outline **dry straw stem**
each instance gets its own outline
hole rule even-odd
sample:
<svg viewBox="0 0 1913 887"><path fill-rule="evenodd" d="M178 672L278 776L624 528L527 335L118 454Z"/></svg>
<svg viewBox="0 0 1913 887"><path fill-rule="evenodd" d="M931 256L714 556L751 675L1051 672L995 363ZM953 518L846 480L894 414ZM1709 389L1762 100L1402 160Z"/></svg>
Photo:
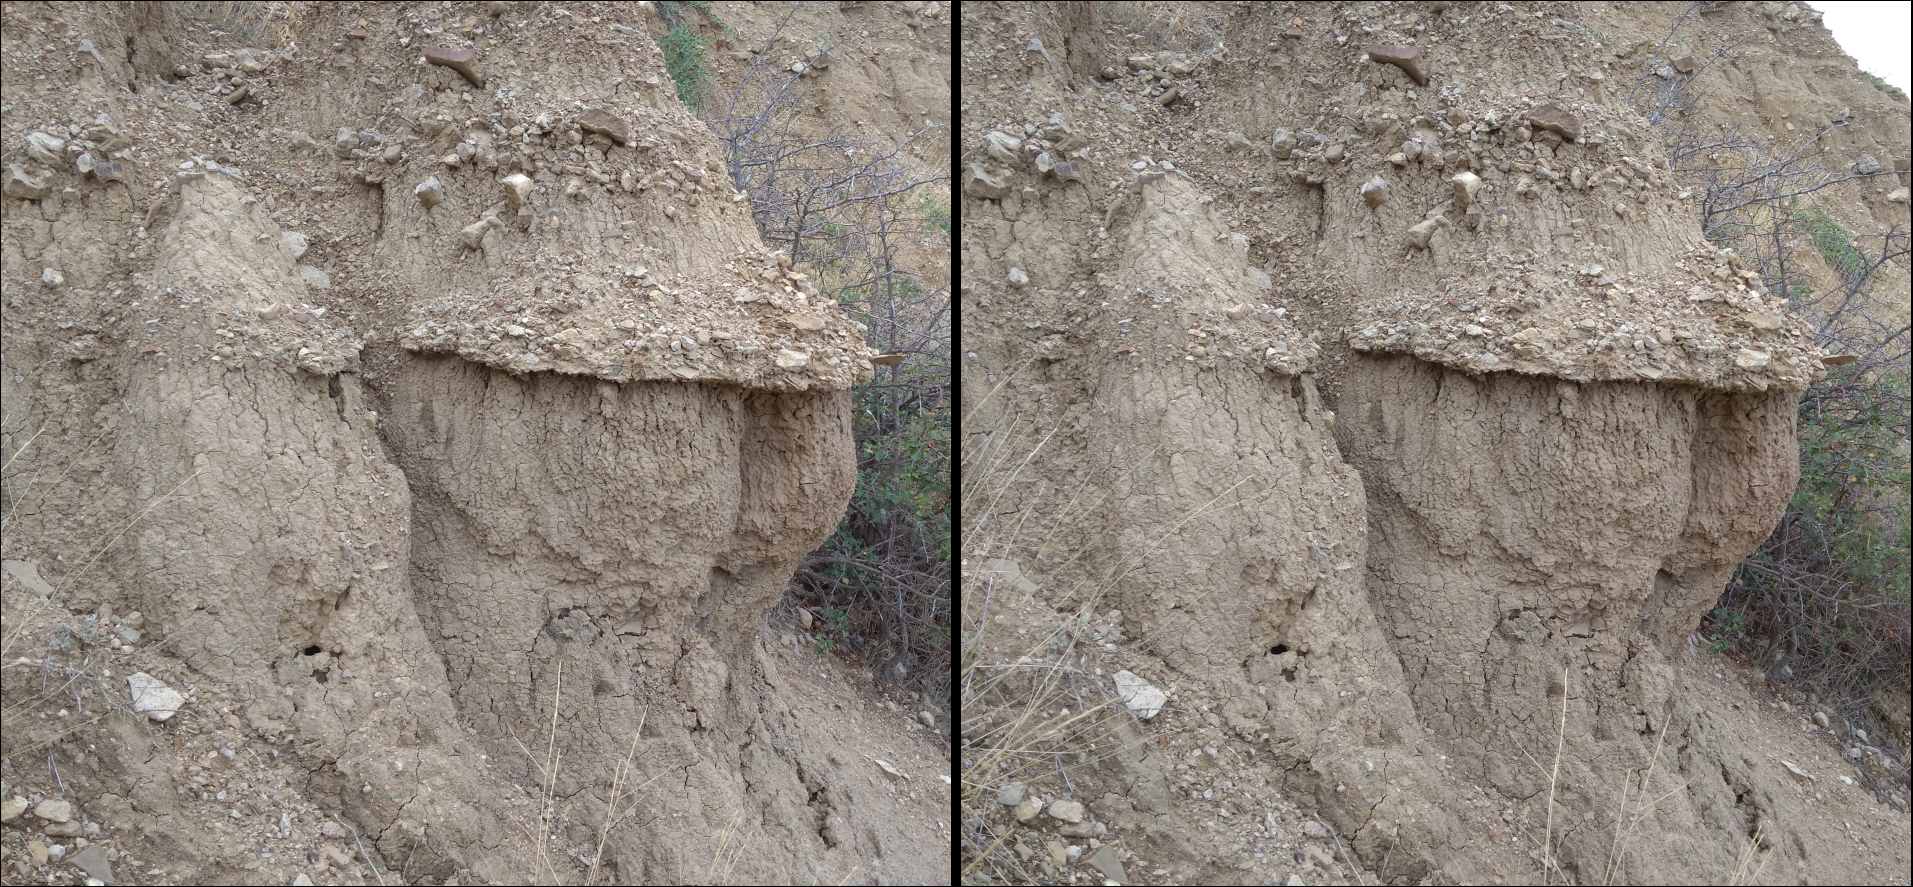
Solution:
<svg viewBox="0 0 1913 887"><path fill-rule="evenodd" d="M974 855L964 868L965 879L984 865L1018 867L1015 860L997 856L1011 832L986 833L990 786L1010 773L1047 772L1053 767L1069 790L1069 768L1097 762L1148 741L1147 735L1121 742L1116 731L1125 711L1114 703L1102 680L1067 665L1076 650L1075 619L1064 619L1033 640L1013 662L980 663L982 643L1005 609L996 596L994 573L966 574L969 630L962 679L966 725L976 732L964 739L962 815L967 847ZM1007 495L1055 434L1053 428L1025 452L1012 445L1027 425L1007 418L982 435L967 453L963 499L970 558L1035 548L1037 558L1055 546L1066 532L1102 508L1113 494L1107 492L1085 503L1088 485L1078 485L1035 546L1017 541L1033 530L1028 524L1035 509L1021 508L1014 522L999 533L991 525ZM1095 611L1108 590L1156 553L1187 523L1207 513L1246 482L1246 477L1190 512L1146 550L1125 555L1101 582L1090 582L1074 610L1078 618ZM1080 553L1048 568L1050 574L1067 573ZM1011 692L1008 680L1028 675L1034 686ZM996 713L1009 712L1008 722L992 726ZM1007 696L1015 700L999 708L992 703Z"/></svg>
<svg viewBox="0 0 1913 887"><path fill-rule="evenodd" d="M1627 796L1629 792L1629 782L1624 778L1622 795L1617 811L1616 834L1603 875L1603 884L1611 884L1618 872L1628 837L1656 804L1688 788L1686 782L1638 807L1631 820L1627 819ZM1662 727L1657 733L1657 742L1647 770L1641 781L1640 792L1645 795L1659 761L1659 755L1666 736L1669 718L1664 717Z"/></svg>

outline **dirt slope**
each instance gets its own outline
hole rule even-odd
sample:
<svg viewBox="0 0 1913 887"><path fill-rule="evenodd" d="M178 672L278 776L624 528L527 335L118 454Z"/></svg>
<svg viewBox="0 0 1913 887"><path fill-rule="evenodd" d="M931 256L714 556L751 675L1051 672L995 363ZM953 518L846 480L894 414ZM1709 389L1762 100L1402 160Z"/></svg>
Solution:
<svg viewBox="0 0 1913 887"><path fill-rule="evenodd" d="M79 858L111 865L118 883L582 881L591 865L609 882L924 883L948 870L940 744L900 714L868 712L847 683L813 680L764 624L796 562L832 530L856 479L847 387L873 370L855 324L761 243L704 127L683 111L651 37L659 22L634 4L259 4L272 18L209 25L178 4L7 4L4 15L4 358L8 662L8 734L7 811L8 878L75 877ZM124 704L135 671L180 691L185 714L155 725L63 687L102 686Z"/></svg>
<svg viewBox="0 0 1913 887"><path fill-rule="evenodd" d="M1388 882L1541 880L1546 843L1562 880L1682 883L1729 880L1743 858L1763 860L1766 881L1906 881L1905 796L1859 790L1873 746L1848 725L1808 725L1822 769L1800 760L1799 724L1753 692L1694 693L1702 664L1688 640L1736 564L1766 536L1796 484L1795 394L1824 369L1803 323L1698 233L1691 204L1625 98L1640 40L1660 41L1679 8L1591 4L1056 4L975 5L964 19L964 393L971 447L1029 458L994 502L991 520L1034 538L968 549L976 588L1018 588L1002 617L1025 632L1061 631L1047 656L1083 698L1115 699L1111 673L1123 669L1169 692L1163 715L1117 727L1109 751L1058 781L1050 761L964 786L970 798L1034 796L1027 808L991 803L966 834L1001 854L963 860L970 878L1064 879L1069 868L1142 882L1239 883L1345 877L1349 862ZM1777 3L1725 9L1709 25L1760 36L1729 83L1759 82L1775 121L1853 114L1860 122L1826 144L1828 165L1894 157L1902 180L1853 184L1838 205L1903 224L1907 105L1865 85L1810 17ZM984 658L1027 663L1016 632L983 641ZM1362 47L1416 43L1416 59L1372 61ZM1765 69L1786 69L1798 92L1777 106ZM1066 799L1087 803L1086 824L1036 810ZM1703 110L1740 108L1715 89Z"/></svg>

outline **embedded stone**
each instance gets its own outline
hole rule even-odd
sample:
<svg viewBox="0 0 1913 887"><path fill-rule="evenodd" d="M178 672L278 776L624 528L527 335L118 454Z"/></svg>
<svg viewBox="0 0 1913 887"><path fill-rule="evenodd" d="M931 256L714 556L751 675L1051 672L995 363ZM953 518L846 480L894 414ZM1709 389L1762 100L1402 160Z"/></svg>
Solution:
<svg viewBox="0 0 1913 887"><path fill-rule="evenodd" d="M514 209L525 207L535 187L534 182L528 177L522 174L512 174L499 181L506 186L506 199Z"/></svg>
<svg viewBox="0 0 1913 887"><path fill-rule="evenodd" d="M426 46L424 50L425 59L430 64L452 68L474 86L482 89L485 81L475 66L475 53L468 49L457 49L440 46Z"/></svg>
<svg viewBox="0 0 1913 887"><path fill-rule="evenodd" d="M1569 141L1577 141L1581 133L1581 123L1577 117L1552 104L1542 104L1528 111L1528 120L1533 126L1554 132Z"/></svg>
<svg viewBox="0 0 1913 887"><path fill-rule="evenodd" d="M579 115L577 122L585 130L611 138L621 144L629 144L631 140L629 125L624 119L602 109L588 108Z"/></svg>
<svg viewBox="0 0 1913 887"><path fill-rule="evenodd" d="M803 352L786 349L780 349L775 356L774 360L776 365L781 369L790 370L800 369L806 366L810 360L810 355Z"/></svg>
<svg viewBox="0 0 1913 887"><path fill-rule="evenodd" d="M1484 184L1480 178L1471 172L1462 172L1452 178L1455 203L1459 209L1466 210L1472 205L1476 196Z"/></svg>
<svg viewBox="0 0 1913 887"><path fill-rule="evenodd" d="M1692 74L1697 68L1695 59L1690 51L1684 51L1668 59L1669 63L1674 70L1681 74Z"/></svg>
<svg viewBox="0 0 1913 887"><path fill-rule="evenodd" d="M30 200L42 200L49 188L42 180L29 175L17 164L10 164L5 180L3 190L6 197Z"/></svg>
<svg viewBox="0 0 1913 887"><path fill-rule="evenodd" d="M1403 70L1419 85L1425 86L1428 82L1427 73L1423 65L1421 49L1415 46L1384 44L1370 44L1363 49L1371 61L1395 65Z"/></svg>
<svg viewBox="0 0 1913 887"><path fill-rule="evenodd" d="M444 200L445 194L443 187L436 179L428 179L415 188L415 195L427 209L435 207Z"/></svg>
<svg viewBox="0 0 1913 887"><path fill-rule="evenodd" d="M965 194L979 199L1000 200L1006 196L1009 189L997 176L988 171L979 163L972 163L964 175L963 190Z"/></svg>
<svg viewBox="0 0 1913 887"><path fill-rule="evenodd" d="M1389 187L1384 180L1378 176L1373 178L1361 187L1360 194L1370 208L1376 208L1386 203L1389 197Z"/></svg>

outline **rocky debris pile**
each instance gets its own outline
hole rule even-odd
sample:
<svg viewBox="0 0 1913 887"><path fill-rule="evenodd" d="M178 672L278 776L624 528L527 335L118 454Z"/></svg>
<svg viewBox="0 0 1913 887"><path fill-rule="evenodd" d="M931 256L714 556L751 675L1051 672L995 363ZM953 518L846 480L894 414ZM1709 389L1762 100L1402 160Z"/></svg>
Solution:
<svg viewBox="0 0 1913 887"><path fill-rule="evenodd" d="M504 282L494 294L430 301L414 307L415 320L399 341L408 351L450 353L515 373L546 370L618 380L712 381L770 390L841 389L873 377L872 351L864 345L865 329L817 290L808 273L779 251L766 255L739 255L726 266L730 279L661 281L645 266L594 263L567 257L533 261L546 278L562 276L563 284L515 286Z"/></svg>
<svg viewBox="0 0 1913 887"><path fill-rule="evenodd" d="M1730 391L1800 390L1824 375L1824 354L1814 346L1810 327L1786 313L1784 301L1772 296L1735 254L1706 247L1687 252L1667 273L1656 275L1611 274L1599 264L1554 264L1522 255L1510 267L1486 266L1471 270L1468 283L1409 295L1399 300L1360 307L1348 332L1349 347L1362 352L1403 353L1473 373L1513 371L1580 381L1677 381Z"/></svg>

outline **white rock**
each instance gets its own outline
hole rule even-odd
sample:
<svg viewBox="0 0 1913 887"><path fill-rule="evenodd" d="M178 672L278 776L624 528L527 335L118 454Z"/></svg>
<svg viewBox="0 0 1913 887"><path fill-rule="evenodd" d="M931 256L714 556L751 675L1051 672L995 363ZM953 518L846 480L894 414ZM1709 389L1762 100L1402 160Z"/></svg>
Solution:
<svg viewBox="0 0 1913 887"><path fill-rule="evenodd" d="M513 174L499 181L506 186L506 198L514 209L522 207L528 202L529 198L535 187L533 181L528 177L522 174ZM625 187L627 191L632 189Z"/></svg>
<svg viewBox="0 0 1913 887"><path fill-rule="evenodd" d="M301 277L306 284L316 289L326 289L330 287L329 275L322 269L308 265L301 265L298 270Z"/></svg>
<svg viewBox="0 0 1913 887"><path fill-rule="evenodd" d="M309 244L307 236L298 232L282 232L282 238L287 247L291 250L293 258L296 260L302 257L307 251Z"/></svg>
<svg viewBox="0 0 1913 887"><path fill-rule="evenodd" d="M803 368L809 363L810 356L803 352L786 349L780 349L774 359L777 366L782 369L791 370Z"/></svg>
<svg viewBox="0 0 1913 887"><path fill-rule="evenodd" d="M1007 281L1011 286L1020 287L1027 285L1029 281L1027 274L1020 268L1013 267L1008 270Z"/></svg>
<svg viewBox="0 0 1913 887"><path fill-rule="evenodd" d="M1131 712L1142 719L1147 720L1156 716L1169 699L1165 692L1127 670L1116 672L1114 679L1118 695Z"/></svg>
<svg viewBox="0 0 1913 887"><path fill-rule="evenodd" d="M1080 823L1084 818L1086 811L1082 803L1072 800L1060 800L1051 804L1046 812L1048 816L1059 821L1069 823Z"/></svg>
<svg viewBox="0 0 1913 887"><path fill-rule="evenodd" d="M184 696L161 681L144 672L137 672L127 678L135 711L146 715L154 721L163 721L170 719L185 702Z"/></svg>
<svg viewBox="0 0 1913 887"><path fill-rule="evenodd" d="M1772 356L1770 352L1741 348L1735 359L1735 365L1743 369L1756 369L1767 366L1771 362Z"/></svg>

